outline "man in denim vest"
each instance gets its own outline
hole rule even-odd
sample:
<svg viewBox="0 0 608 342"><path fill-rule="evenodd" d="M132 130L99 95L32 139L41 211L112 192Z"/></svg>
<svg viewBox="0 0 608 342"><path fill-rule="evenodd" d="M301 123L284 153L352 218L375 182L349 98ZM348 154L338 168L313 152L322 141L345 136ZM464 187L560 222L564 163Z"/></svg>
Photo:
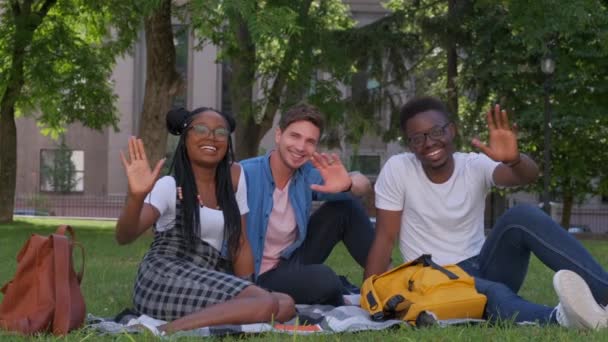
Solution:
<svg viewBox="0 0 608 342"><path fill-rule="evenodd" d="M265 155L241 161L247 179L249 212L247 219L247 230L254 258L257 284L264 288L289 294L297 303L343 305L343 283L331 268L323 264L337 243L342 240L354 259L363 267L373 238L373 229L368 216L360 202L355 196L361 196L371 191L370 181L358 172L349 175L337 154L316 153L323 128L323 119L317 108L304 104L293 107L283 114L275 133L276 148ZM311 215L312 202L317 200L326 202Z"/></svg>

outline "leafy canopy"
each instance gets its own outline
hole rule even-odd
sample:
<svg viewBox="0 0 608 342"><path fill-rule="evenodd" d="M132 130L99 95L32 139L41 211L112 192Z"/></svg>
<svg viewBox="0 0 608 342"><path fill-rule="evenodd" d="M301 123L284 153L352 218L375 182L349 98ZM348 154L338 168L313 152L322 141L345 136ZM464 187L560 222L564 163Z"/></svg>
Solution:
<svg viewBox="0 0 608 342"><path fill-rule="evenodd" d="M79 121L91 128L100 129L109 124L116 128L117 114L115 105L116 97L111 77L116 57L127 52L141 26L141 19L147 5L141 2L141 11L136 10L139 1L127 2L118 0L98 1L74 0L58 0L50 9L47 15L42 18L35 13L43 1L34 1L31 5L32 12L25 11L21 3L22 11L16 14L7 2L3 2L0 12L0 88L3 94L13 67L12 53L15 43L29 44L26 48L24 57L24 84L16 103L16 116L27 116L39 113L37 119L44 132L56 137L68 124ZM40 24L34 32L30 29L32 23Z"/></svg>

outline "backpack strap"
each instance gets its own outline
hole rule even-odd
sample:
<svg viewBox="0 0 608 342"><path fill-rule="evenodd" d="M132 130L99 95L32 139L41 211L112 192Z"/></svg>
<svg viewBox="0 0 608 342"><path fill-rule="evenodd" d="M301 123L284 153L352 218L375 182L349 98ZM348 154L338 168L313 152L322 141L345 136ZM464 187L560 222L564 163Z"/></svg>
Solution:
<svg viewBox="0 0 608 342"><path fill-rule="evenodd" d="M437 264L432 260L432 256L429 254L424 254L415 260L414 260L412 264L417 264L421 263L422 264L426 267L430 267L439 271L446 275L449 279L454 280L459 278L457 275L443 267Z"/></svg>
<svg viewBox="0 0 608 342"><path fill-rule="evenodd" d="M69 241L65 235L52 234L53 243L55 283L55 309L52 326L53 334L58 335L66 335L69 330L71 313L69 276L70 254Z"/></svg>
<svg viewBox="0 0 608 342"><path fill-rule="evenodd" d="M383 309L384 312L388 313L388 315L385 315L385 318L394 317L394 316L396 312L397 306L406 300L402 295L398 294L391 296L388 300L387 300Z"/></svg>
<svg viewBox="0 0 608 342"><path fill-rule="evenodd" d="M54 234L61 235L66 235L66 232L70 234L71 239L75 241L75 233L72 227L68 225L60 225Z"/></svg>
<svg viewBox="0 0 608 342"><path fill-rule="evenodd" d="M76 247L80 250L82 259L80 269L77 273L76 271L76 277L79 284L81 284L84 272L85 260L85 256L84 247L79 242L73 241L72 242L72 247Z"/></svg>
<svg viewBox="0 0 608 342"><path fill-rule="evenodd" d="M381 301L375 290L374 285L374 280L379 276L373 275L365 280L363 285L361 289L361 296L366 296L362 302L364 306L367 306L367 308L370 313L371 318L375 321L383 321L384 317L383 309Z"/></svg>
<svg viewBox="0 0 608 342"><path fill-rule="evenodd" d="M72 247L78 247L81 252L82 261L80 270L76 274L79 284L81 283L83 276L84 271L85 259L84 247L80 243L76 241L75 233L73 229L70 225L61 225L56 230L55 234L59 235L64 236L69 233L71 241Z"/></svg>

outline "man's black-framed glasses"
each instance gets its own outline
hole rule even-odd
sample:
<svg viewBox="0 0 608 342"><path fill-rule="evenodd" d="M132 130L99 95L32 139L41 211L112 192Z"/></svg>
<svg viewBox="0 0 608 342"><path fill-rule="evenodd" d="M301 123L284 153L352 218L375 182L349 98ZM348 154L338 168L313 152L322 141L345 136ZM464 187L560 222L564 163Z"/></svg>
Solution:
<svg viewBox="0 0 608 342"><path fill-rule="evenodd" d="M206 126L202 124L195 124L189 127L197 135L205 138L209 137L213 134L214 139L218 141L224 141L228 140L230 133L227 128L221 127L217 128L213 130Z"/></svg>
<svg viewBox="0 0 608 342"><path fill-rule="evenodd" d="M445 136L446 132L446 128L452 123L450 121L442 126L435 126L425 133L419 133L414 135L407 138L408 143L412 146L418 148L423 146L425 142L427 137L431 139L436 141L441 139Z"/></svg>

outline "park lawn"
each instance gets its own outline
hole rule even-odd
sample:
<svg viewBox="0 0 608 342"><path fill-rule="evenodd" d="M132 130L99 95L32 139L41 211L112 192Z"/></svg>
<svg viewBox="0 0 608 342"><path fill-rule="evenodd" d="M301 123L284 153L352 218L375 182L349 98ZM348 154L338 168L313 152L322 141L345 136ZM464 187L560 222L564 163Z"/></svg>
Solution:
<svg viewBox="0 0 608 342"><path fill-rule="evenodd" d="M86 248L86 267L82 287L87 306L87 311L95 315L107 317L112 316L131 306L131 298L132 285L138 264L151 242L151 236L144 236L134 243L127 246L118 246L114 240L113 221L58 221L50 219L18 219L14 223L0 226L0 286L12 277L16 267L15 255L31 233L49 234L61 223L69 223L75 228L77 238ZM539 339L557 341L583 340L588 341L608 341L608 328L598 332L568 330L557 326L547 327L528 326L521 327L506 323L493 326L486 325L465 327L411 329L405 327L377 332L370 332L306 336L294 336L279 334L266 334L245 337L241 336L224 338L223 341L242 340L258 341L307 340L338 341L375 341L432 340L436 341L471 340L493 340L514 341ZM556 304L556 297L551 282L552 272L533 257L526 281L520 293L525 298L552 306ZM346 275L354 284L360 284L363 271L352 260L343 246L339 245L329 258L328 264L340 274ZM113 341L156 340L152 335L125 335L101 337L84 330L74 332L60 340L79 341L86 340L95 341L102 340ZM608 241L584 241L585 247L608 269ZM0 333L0 341L22 341L28 339ZM39 336L34 340L59 340L50 336ZM398 254L395 250L394 259L399 260Z"/></svg>

